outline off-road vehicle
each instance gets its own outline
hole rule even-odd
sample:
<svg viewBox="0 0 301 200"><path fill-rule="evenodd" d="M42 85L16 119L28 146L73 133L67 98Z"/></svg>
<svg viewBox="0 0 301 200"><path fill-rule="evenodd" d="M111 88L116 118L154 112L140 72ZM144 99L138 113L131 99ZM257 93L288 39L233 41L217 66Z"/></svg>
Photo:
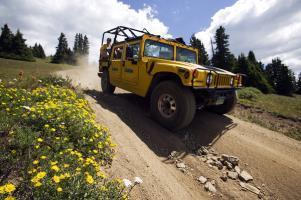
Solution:
<svg viewBox="0 0 301 200"><path fill-rule="evenodd" d="M149 97L150 101L150 109L152 117L158 122L167 128L174 130L183 128L192 122L197 108L207 108L212 111L219 114L224 114L230 111L236 103L236 94L235 89L242 86L242 75L229 72L215 67L198 65L198 50L187 45L180 39L165 39L157 35L153 35L145 29L139 30L122 26L119 26L103 33L102 44L107 33L114 37L107 61L100 61L99 70L98 74L101 78L101 85L103 93L113 94L115 86L131 92L143 97Z"/></svg>

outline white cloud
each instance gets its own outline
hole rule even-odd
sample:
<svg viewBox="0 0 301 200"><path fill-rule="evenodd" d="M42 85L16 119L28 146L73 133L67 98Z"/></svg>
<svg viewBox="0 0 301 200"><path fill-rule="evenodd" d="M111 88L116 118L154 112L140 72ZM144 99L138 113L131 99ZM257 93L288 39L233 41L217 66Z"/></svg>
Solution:
<svg viewBox="0 0 301 200"><path fill-rule="evenodd" d="M37 42L42 44L47 54L54 54L58 42L57 38L62 31L67 35L69 47L73 47L74 34L79 33L87 34L90 44L90 61L98 61L99 49L101 42L102 32L120 25L127 26L139 29L146 28L152 33L168 36L168 27L155 17L156 11L151 7L145 5L141 10L133 10L130 6L116 0L47 0L1 0L0 5L0 25L7 23L13 30L20 29L24 36L27 40L27 44L32 45Z"/></svg>
<svg viewBox="0 0 301 200"><path fill-rule="evenodd" d="M227 32L230 36L230 50L237 55L242 52L246 54L250 50L254 50L256 57L266 63L271 62L271 58L279 57L296 72L301 72L301 39L300 35L301 31L301 0L238 0L233 6L219 10L213 17L209 27L197 33L196 36L203 41L209 53L211 54L210 39L214 37L215 30L221 25L225 27Z"/></svg>

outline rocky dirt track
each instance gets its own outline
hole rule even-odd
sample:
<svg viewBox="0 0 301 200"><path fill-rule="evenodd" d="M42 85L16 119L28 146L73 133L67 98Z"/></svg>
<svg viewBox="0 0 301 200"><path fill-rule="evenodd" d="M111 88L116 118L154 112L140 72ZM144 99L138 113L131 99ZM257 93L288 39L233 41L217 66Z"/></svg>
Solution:
<svg viewBox="0 0 301 200"><path fill-rule="evenodd" d="M301 199L301 143L280 134L240 120L229 115L222 116L202 111L198 112L192 124L185 129L175 133L167 130L152 120L149 115L148 102L144 99L130 93L117 89L114 95L106 95L100 92L100 80L97 76L95 70L72 70L60 72L63 76L68 75L76 84L80 83L85 90L86 95L96 113L98 121L109 128L113 139L118 144L116 157L111 168L106 170L110 175L122 178L132 179L136 176L143 178L143 183L139 186L134 188L131 194L132 199L256 199L260 198L267 199ZM229 170L224 168L220 170L207 160L220 159L221 154L233 155L239 158L239 168L246 171L253 176L254 180L248 183L258 188L260 192L259 196L242 188L239 179L233 180L229 178L224 182L220 177ZM201 176L206 177L209 183L213 182L216 192L207 192L204 188L204 184L197 180ZM196 151L204 145L212 154L200 156ZM185 166L178 166L182 162Z"/></svg>

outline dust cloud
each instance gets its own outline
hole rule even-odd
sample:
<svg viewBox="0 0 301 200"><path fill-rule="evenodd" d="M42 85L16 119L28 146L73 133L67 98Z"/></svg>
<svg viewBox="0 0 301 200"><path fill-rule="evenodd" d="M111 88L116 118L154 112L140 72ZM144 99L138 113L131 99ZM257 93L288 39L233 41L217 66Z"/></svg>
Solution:
<svg viewBox="0 0 301 200"><path fill-rule="evenodd" d="M72 69L61 71L58 72L58 76L59 75L66 78L70 78L72 81L73 85L78 86L84 89L97 89L97 91L100 87L100 79L97 74L98 72L98 63L94 62L95 63L89 63L87 57L82 57L77 60L78 61L76 66L72 67Z"/></svg>

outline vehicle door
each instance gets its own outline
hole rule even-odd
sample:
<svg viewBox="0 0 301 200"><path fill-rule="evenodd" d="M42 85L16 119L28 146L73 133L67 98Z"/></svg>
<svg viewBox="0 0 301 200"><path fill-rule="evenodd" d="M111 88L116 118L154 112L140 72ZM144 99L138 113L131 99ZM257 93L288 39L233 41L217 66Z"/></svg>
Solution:
<svg viewBox="0 0 301 200"><path fill-rule="evenodd" d="M122 78L124 82L132 85L136 85L138 84L139 76L139 67L138 67L141 60L139 57L140 53L140 42L133 42L135 43L131 43L127 44L127 48L126 49L123 73Z"/></svg>
<svg viewBox="0 0 301 200"><path fill-rule="evenodd" d="M109 69L110 73L110 77L112 81L117 81L117 82L121 81L122 72L123 64L123 63L124 45L122 44L114 46L113 46L111 58L111 64Z"/></svg>

